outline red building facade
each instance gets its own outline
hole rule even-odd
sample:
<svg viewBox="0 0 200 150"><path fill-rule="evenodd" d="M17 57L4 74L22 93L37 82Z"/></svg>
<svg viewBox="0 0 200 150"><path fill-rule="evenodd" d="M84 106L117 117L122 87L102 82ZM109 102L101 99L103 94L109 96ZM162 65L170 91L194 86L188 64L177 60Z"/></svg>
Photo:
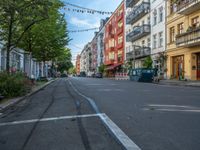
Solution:
<svg viewBox="0 0 200 150"><path fill-rule="evenodd" d="M125 43L124 35L125 30L124 19L125 14L124 9L124 0L115 11L112 15L108 21L105 26L105 30L104 43L105 43L104 50L104 55L105 55L104 59L104 63L106 66L107 75L110 76L114 76L115 73L120 71L124 62L124 55L125 49L124 51Z"/></svg>
<svg viewBox="0 0 200 150"><path fill-rule="evenodd" d="M76 74L79 75L80 75L80 55L77 55L76 60Z"/></svg>

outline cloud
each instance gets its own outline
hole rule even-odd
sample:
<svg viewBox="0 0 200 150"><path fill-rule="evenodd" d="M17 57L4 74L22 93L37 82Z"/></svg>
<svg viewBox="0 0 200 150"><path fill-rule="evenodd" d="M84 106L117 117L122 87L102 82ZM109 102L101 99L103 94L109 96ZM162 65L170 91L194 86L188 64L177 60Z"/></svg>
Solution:
<svg viewBox="0 0 200 150"><path fill-rule="evenodd" d="M85 19L79 19L75 17L73 17L70 19L70 23L79 27L95 28L99 27L99 21L97 20L94 21L96 22L90 22L89 20Z"/></svg>

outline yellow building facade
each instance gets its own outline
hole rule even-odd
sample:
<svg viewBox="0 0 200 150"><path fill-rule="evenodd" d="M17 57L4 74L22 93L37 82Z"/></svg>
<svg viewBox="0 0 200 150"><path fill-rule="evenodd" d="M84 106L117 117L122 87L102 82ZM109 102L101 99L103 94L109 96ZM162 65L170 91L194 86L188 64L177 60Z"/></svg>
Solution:
<svg viewBox="0 0 200 150"><path fill-rule="evenodd" d="M167 42L167 77L170 79L181 79L196 80L200 80L200 0L173 0L171 1L167 1L167 14L166 32L167 32L166 36Z"/></svg>

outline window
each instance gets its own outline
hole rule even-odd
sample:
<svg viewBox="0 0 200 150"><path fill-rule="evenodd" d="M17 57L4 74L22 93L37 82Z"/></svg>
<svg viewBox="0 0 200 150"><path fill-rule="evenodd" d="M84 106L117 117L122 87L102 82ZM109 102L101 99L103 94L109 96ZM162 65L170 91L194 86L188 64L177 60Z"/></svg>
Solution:
<svg viewBox="0 0 200 150"><path fill-rule="evenodd" d="M177 9L176 2L175 4L172 0L171 2L170 7L170 14L174 13L174 11L175 13Z"/></svg>
<svg viewBox="0 0 200 150"><path fill-rule="evenodd" d="M175 40L175 29L176 28L172 27L170 29L170 43L173 43Z"/></svg>
<svg viewBox="0 0 200 150"><path fill-rule="evenodd" d="M160 7L159 10L159 22L162 22L163 20L163 7Z"/></svg>
<svg viewBox="0 0 200 150"><path fill-rule="evenodd" d="M155 50L157 43L157 35L155 35L157 34L153 35L153 47Z"/></svg>
<svg viewBox="0 0 200 150"><path fill-rule="evenodd" d="M157 21L157 10L154 10L153 15L153 25L156 25Z"/></svg>
<svg viewBox="0 0 200 150"><path fill-rule="evenodd" d="M178 34L184 33L183 32L183 23L179 23L181 24L178 24Z"/></svg>
<svg viewBox="0 0 200 150"><path fill-rule="evenodd" d="M149 48L151 45L151 41L149 37L147 40L147 44Z"/></svg>
<svg viewBox="0 0 200 150"><path fill-rule="evenodd" d="M145 40L142 40L142 47L145 47Z"/></svg>
<svg viewBox="0 0 200 150"><path fill-rule="evenodd" d="M148 16L147 21L149 25L151 24L150 21L150 17L149 18Z"/></svg>
<svg viewBox="0 0 200 150"><path fill-rule="evenodd" d="M195 27L199 27L200 23L199 25L199 17L197 16L198 17L192 18L192 27L197 28Z"/></svg>
<svg viewBox="0 0 200 150"><path fill-rule="evenodd" d="M119 37L118 38L118 44L122 43L123 41L123 37L121 36Z"/></svg>
<svg viewBox="0 0 200 150"><path fill-rule="evenodd" d="M163 32L160 32L159 35L159 47L163 47Z"/></svg>

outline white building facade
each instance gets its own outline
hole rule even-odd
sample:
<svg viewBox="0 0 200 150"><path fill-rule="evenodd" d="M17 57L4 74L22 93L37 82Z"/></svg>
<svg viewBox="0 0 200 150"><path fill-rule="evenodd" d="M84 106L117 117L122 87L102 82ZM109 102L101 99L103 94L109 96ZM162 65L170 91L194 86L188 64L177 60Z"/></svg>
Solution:
<svg viewBox="0 0 200 150"><path fill-rule="evenodd" d="M132 67L135 68L142 68L143 66L144 61L147 57L151 55L151 27L150 22L151 24L150 17L150 1L148 0L126 0L126 33L125 31L126 37L126 61L131 61L132 63Z"/></svg>
<svg viewBox="0 0 200 150"><path fill-rule="evenodd" d="M99 31L97 37L98 35L97 40L97 67L99 67L103 64L104 58L104 37L105 29L105 25L109 18L106 18L104 21L103 18L100 22L100 26Z"/></svg>
<svg viewBox="0 0 200 150"><path fill-rule="evenodd" d="M165 30L166 30L165 26L166 20L166 4L165 0L151 0L151 49L151 55L153 62L153 67L158 69L158 73L159 71L160 75L164 75L164 71L165 65L163 61L160 59L162 59L161 56L164 55L166 48Z"/></svg>

